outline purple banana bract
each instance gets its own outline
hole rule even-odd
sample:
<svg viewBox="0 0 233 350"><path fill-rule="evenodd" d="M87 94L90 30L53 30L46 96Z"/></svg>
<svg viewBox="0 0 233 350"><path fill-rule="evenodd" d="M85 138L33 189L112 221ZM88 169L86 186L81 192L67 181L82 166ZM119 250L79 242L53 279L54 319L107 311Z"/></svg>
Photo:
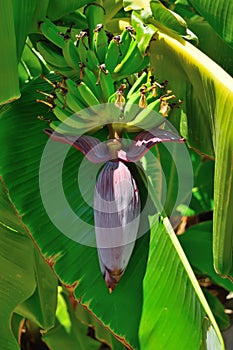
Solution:
<svg viewBox="0 0 233 350"><path fill-rule="evenodd" d="M121 139L113 139L102 142L95 138L87 135L77 136L60 134L50 129L43 130L49 137L55 141L70 144L84 154L88 160L94 163L105 163L100 173L99 173L94 192L94 215L96 242L100 266L106 284L110 291L114 289L120 280L129 262L137 237L140 219L140 213L141 207L140 198L140 194L135 180L127 165L127 162L136 162L145 155L148 150L156 144L162 142L176 142L183 143L184 139L177 135L169 131L162 129L153 129L149 131L143 131L137 135L125 151Z"/></svg>
<svg viewBox="0 0 233 350"><path fill-rule="evenodd" d="M127 166L121 161L115 160L113 161L108 161L103 168L98 177L95 189L94 198L94 211L96 242L98 249L98 253L101 270L109 290L113 290L119 281L128 263L133 250L137 235L139 225L140 211L140 198L136 183Z"/></svg>

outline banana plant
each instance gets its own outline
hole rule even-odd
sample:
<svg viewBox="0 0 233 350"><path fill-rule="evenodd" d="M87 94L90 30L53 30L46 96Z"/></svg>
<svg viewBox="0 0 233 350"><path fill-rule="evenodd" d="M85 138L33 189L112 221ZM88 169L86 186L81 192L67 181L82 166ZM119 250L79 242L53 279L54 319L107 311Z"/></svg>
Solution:
<svg viewBox="0 0 233 350"><path fill-rule="evenodd" d="M0 138L4 147L0 156L3 195L1 201L1 263L9 272L3 276L1 307L5 316L0 339L1 349L19 349L17 342L25 319L34 323L37 333L52 350L72 346L78 341L81 348L99 349L102 341L113 349L175 349L224 349L223 341L216 321L184 253L188 246L182 242L183 250L168 219L168 215L172 217L177 195L174 184L178 184L181 176L187 180L190 168L196 158L197 152L215 161L214 208L211 196L207 204L201 204L200 198L207 199L198 186L198 210L214 210L214 264L221 274L231 276L232 246L231 189L232 183L229 179L232 138L230 119L232 91L232 79L219 65L230 71L230 62L218 60L218 65L208 58L201 42L203 31L199 31L201 51L197 47L197 38L195 32L197 16L185 1L173 3L170 10L159 1L144 2L136 1L106 1L94 3L74 1L65 4L50 0L39 4L26 2L18 10L12 0L3 6L2 19L12 37L12 47L7 46L2 59L7 72L11 72L12 78L7 80L7 89L2 88L2 103L21 98L2 107L0 113ZM104 203L119 194L117 206L126 205L122 211L121 232L144 233L122 249L98 245L101 232L112 229L112 213L103 215L97 197L101 196ZM223 1L218 0L215 4L192 2L192 6L214 27L213 13L220 17ZM221 47L231 42L231 29L226 25L224 29L218 26L215 30L222 36ZM6 303L4 289L8 283L15 289L12 298ZM87 327L90 323L96 330L91 340L86 337ZM224 280L208 269L205 273L224 285ZM49 285L41 283L40 267L46 274ZM184 137L194 152L183 150ZM14 243L13 262L6 252ZM163 206L164 175L168 184ZM56 312L57 281L64 286L58 289L58 304ZM60 206L60 193L65 195L66 201ZM175 127L168 131L166 119ZM190 189L185 188L183 196L188 198ZM127 228L128 220L136 219L135 223ZM122 179L131 185L122 188ZM228 281L227 289L232 290L232 282ZM82 176L77 184L77 170ZM190 207L195 203L194 190ZM169 142L167 147L162 146L161 141ZM20 283L21 273L26 283ZM140 223L136 220L141 209ZM101 273L112 294L105 286ZM126 200L132 191L131 202ZM186 154L186 168L182 163ZM115 185L109 190L108 182ZM20 299L16 291L19 284ZM102 171L100 165L107 162ZM61 154L65 158L61 165ZM193 259L187 254L194 267ZM68 315L63 312L68 307ZM181 16L188 18L186 23ZM97 250L94 242L97 238Z"/></svg>

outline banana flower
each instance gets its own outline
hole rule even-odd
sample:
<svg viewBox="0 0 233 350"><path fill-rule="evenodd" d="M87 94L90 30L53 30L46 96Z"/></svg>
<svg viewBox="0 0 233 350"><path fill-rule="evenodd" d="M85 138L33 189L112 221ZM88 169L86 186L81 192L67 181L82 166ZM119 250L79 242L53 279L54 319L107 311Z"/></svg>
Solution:
<svg viewBox="0 0 233 350"><path fill-rule="evenodd" d="M64 135L50 129L45 129L44 132L53 140L71 145L83 153L88 160L94 163L103 163L104 165L98 176L94 193L94 216L96 243L101 271L109 291L112 292L120 280L127 266L133 250L137 237L140 220L140 212L141 208L140 195L136 182L130 170L127 165L127 162L136 162L140 160L151 147L160 142L176 142L183 143L184 139L164 129L153 129L149 131L142 131L136 136L127 149L124 149L121 139L113 139L102 142L92 136L84 135L80 136Z"/></svg>

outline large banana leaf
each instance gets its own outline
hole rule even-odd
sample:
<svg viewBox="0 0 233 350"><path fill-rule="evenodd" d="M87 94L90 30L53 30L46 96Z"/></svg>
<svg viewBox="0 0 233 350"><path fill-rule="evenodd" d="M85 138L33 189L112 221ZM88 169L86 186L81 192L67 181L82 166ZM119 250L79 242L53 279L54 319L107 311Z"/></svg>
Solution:
<svg viewBox="0 0 233 350"><path fill-rule="evenodd" d="M75 317L81 322L87 326L91 326L93 331L94 331L94 337L99 340L101 340L105 343L112 349L117 350L122 350L127 348L113 336L112 333L101 324L98 319L95 318L94 315L89 312L81 304L77 304L76 308L75 309Z"/></svg>
<svg viewBox="0 0 233 350"><path fill-rule="evenodd" d="M15 217L14 211L10 204L9 199L1 181L1 188L0 205L1 211L0 236L0 302L1 318L0 341L1 348L5 350L18 350L17 342L12 333L9 326L14 308L32 295L36 287L36 283L34 278L33 265L33 245L32 243L20 226Z"/></svg>
<svg viewBox="0 0 233 350"><path fill-rule="evenodd" d="M19 350L17 342L20 323L23 318L28 318L32 320L39 326L45 329L52 327L54 323L56 304L56 279L48 266L41 257L32 242L24 228L20 219L17 215L16 210L11 202L4 184L1 179L0 194L0 292L0 304L1 316L0 339L0 347L4 350Z"/></svg>
<svg viewBox="0 0 233 350"><path fill-rule="evenodd" d="M26 38L30 29L33 15L35 15L37 4L41 5L41 1L37 1L24 0L20 1L14 0L0 2L1 37L0 44L1 51L0 62L2 68L2 72L0 84L0 104L3 104L19 98L20 94L18 71L18 66L24 47ZM40 7L40 16L43 16L43 12Z"/></svg>
<svg viewBox="0 0 233 350"><path fill-rule="evenodd" d="M233 291L233 282L227 279L221 278L216 272L213 267L212 236L212 221L206 221L193 226L186 230L185 233L179 236L179 240L188 258L190 263L195 269L200 274L207 276L214 282L229 291Z"/></svg>
<svg viewBox="0 0 233 350"><path fill-rule="evenodd" d="M219 272L225 275L229 274L232 264L233 222L233 218L231 214L233 210L233 192L232 165L233 137L233 125L232 121L233 105L233 79L220 67L200 51L190 44L179 38L173 38L160 32L151 44L151 63L154 68L156 77L162 81L166 79L169 81L169 86L183 102L180 113L180 131L186 138L190 146L194 148L200 152L215 158L214 201L214 239L213 243L214 251L214 262L216 267Z"/></svg>
<svg viewBox="0 0 233 350"><path fill-rule="evenodd" d="M19 75L20 85L22 86L26 83L31 80L39 77L42 72L42 67L39 59L33 51L29 44L30 43L26 43L23 51L19 65Z"/></svg>
<svg viewBox="0 0 233 350"><path fill-rule="evenodd" d="M73 0L65 2L62 0L50 0L49 3L47 14L48 17L53 20L56 19L60 18L60 17L84 6L91 2L91 0Z"/></svg>
<svg viewBox="0 0 233 350"><path fill-rule="evenodd" d="M63 350L66 348L73 349L77 348L81 350L96 350L100 349L101 343L92 337L88 336L88 325L84 324L84 322L76 317L75 314L76 307L73 306L69 299L68 295L61 293L61 288L60 286L58 296L58 305L56 315L56 320L55 327L46 332L43 332L43 340L51 349L56 350Z"/></svg>
<svg viewBox="0 0 233 350"><path fill-rule="evenodd" d="M175 349L178 343L180 349L185 349L188 343L190 350L196 350L201 344L207 346L208 339L218 337L216 350L224 348L216 323L174 234L167 221L151 223L151 234L147 233L137 241L132 258L120 283L110 295L101 276L96 249L71 240L57 229L46 212L41 199L39 183L41 157L46 141L46 136L41 132L45 125L35 117L39 115L50 117L47 109L34 101L38 96L37 89L45 91L49 86L39 80L29 84L21 99L2 109L0 134L1 144L5 145L0 156L1 172L12 199L28 230L39 248L41 253L63 283L75 287L74 296L90 312L119 340L130 349L154 349L154 341L159 349ZM70 224L70 211L59 205L56 200L58 191L55 168L61 161L62 145L55 143L52 154L43 159L44 163L43 174L48 197L52 199L57 212L55 216L69 228L76 232L76 240L94 234L92 209L83 201L77 182L77 172L84 157L76 151L69 152L63 166L63 186L66 197L77 216L75 221ZM90 186L92 174L89 170L81 181L87 193L93 190ZM207 313L215 329L210 332L203 325ZM90 224L89 228L81 231L78 216L84 221ZM172 331L172 342L167 341Z"/></svg>
<svg viewBox="0 0 233 350"><path fill-rule="evenodd" d="M233 47L229 46L216 32L209 24L208 22L196 15L187 22L189 27L197 36L199 40L197 47L199 49L219 65L232 76L233 74Z"/></svg>
<svg viewBox="0 0 233 350"><path fill-rule="evenodd" d="M67 2L62 1L46 0L41 1L37 0L33 1L29 0L20 0L22 1L12 0L6 1L0 0L0 24L1 22L0 47L1 51L0 62L2 69L0 85L0 104L4 104L19 98L20 96L20 92L18 72L18 66L24 47L27 35L32 32L38 32L38 22L42 20L47 16L53 19L57 19L65 14L75 10L88 3L86 0L81 2L76 0Z"/></svg>
<svg viewBox="0 0 233 350"><path fill-rule="evenodd" d="M2 68L0 86L0 104L5 103L18 98L20 95L18 76L18 67L17 50L17 46L15 32L15 28L13 8L12 1L8 1L6 2L2 0L0 3L0 11L1 33L1 40L0 44L1 52L0 63Z"/></svg>
<svg viewBox="0 0 233 350"><path fill-rule="evenodd" d="M233 8L233 4L231 0L217 0L213 1L209 0L201 1L203 0L189 0L189 3L196 9L198 13L204 17L221 37L231 46L233 46L233 29L232 24Z"/></svg>

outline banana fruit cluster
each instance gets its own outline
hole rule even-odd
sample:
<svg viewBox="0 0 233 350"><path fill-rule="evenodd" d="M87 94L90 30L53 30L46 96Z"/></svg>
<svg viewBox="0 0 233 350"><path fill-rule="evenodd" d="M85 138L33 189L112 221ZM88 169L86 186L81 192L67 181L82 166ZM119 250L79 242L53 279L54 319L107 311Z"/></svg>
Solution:
<svg viewBox="0 0 233 350"><path fill-rule="evenodd" d="M107 104L101 104L98 98L100 91L100 86L93 84L95 77L92 72L87 70L87 75L90 79L89 83L87 79L77 82L69 78L64 78L60 81L54 83L43 77L53 88L50 94L39 91L42 95L46 96L46 100L37 99L38 101L48 105L52 110L58 120L50 122L50 127L58 132L62 134L79 135L90 132L92 134L107 125L113 130L112 137L117 133L120 137L123 132L137 132L143 129L148 130L152 128L157 127L164 122L164 117L167 117L169 110L178 104L175 100L175 95L170 91L166 89L166 82L163 84L159 84L151 79L147 82L148 75L145 71L133 85L126 95L125 92L126 84L121 84L119 88L109 97ZM175 101L170 104L170 100Z"/></svg>
<svg viewBox="0 0 233 350"><path fill-rule="evenodd" d="M134 28L127 26L119 36L107 32L100 20L104 21L104 10L100 5L91 4L86 7L85 13L89 28L78 32L70 28L65 31L46 18L39 26L43 37L37 43L37 48L45 60L50 69L62 76L62 80L52 84L53 90L50 94L46 94L46 100L38 100L50 106L59 121L53 121L50 126L60 133L79 134L96 131L105 125L113 122L118 124L118 133L123 131L134 132L141 129L155 127L158 123L150 112L152 110L166 116L169 109L168 100L175 97L166 92L164 87L154 81L152 75L149 79L148 69L149 65L149 56L140 52ZM113 118L105 113L101 113L100 104L111 104L119 110L114 113ZM134 84L130 86L128 76L137 80Z"/></svg>
<svg viewBox="0 0 233 350"><path fill-rule="evenodd" d="M134 33L134 29L130 26L126 27L121 35L113 36L113 34L105 31L104 25L98 22L92 33L90 24L89 30L82 30L77 34L70 28L65 32L61 32L59 28L47 18L40 25L40 30L44 37L37 42L37 49L41 54L51 70L64 76L64 77L71 78L76 81L82 80L86 83L92 81L92 86L99 85L98 94L97 96L102 103L107 102L109 97L114 91L114 82L123 79L131 74L138 72L146 68L149 63L149 57L141 54ZM100 7L91 5L87 7Z"/></svg>

